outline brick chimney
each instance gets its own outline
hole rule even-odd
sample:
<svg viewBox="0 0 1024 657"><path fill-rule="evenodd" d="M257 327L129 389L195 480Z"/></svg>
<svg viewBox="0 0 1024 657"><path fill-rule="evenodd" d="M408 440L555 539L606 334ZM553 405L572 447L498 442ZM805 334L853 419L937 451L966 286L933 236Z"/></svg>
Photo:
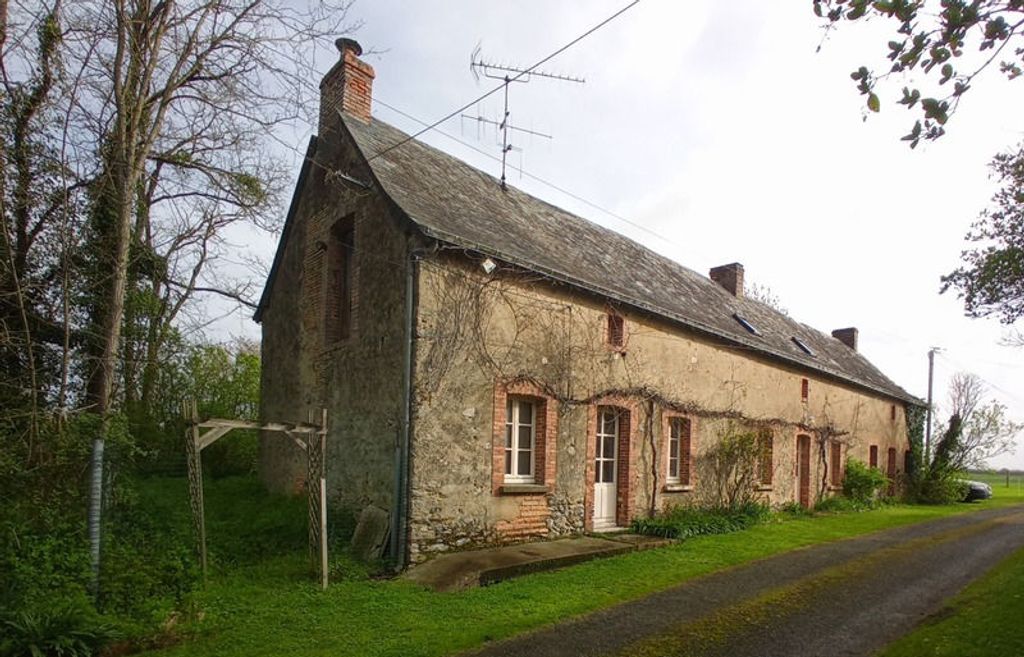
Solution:
<svg viewBox="0 0 1024 657"><path fill-rule="evenodd" d="M744 294L744 269L742 264L738 263L733 263L712 268L709 273L710 279L717 283L734 296L738 298L743 298Z"/></svg>
<svg viewBox="0 0 1024 657"><path fill-rule="evenodd" d="M320 85L321 95L319 125L318 134L323 135L335 111L340 110L365 122L369 122L371 117L372 86L375 75L374 68L358 58L362 53L361 46L354 39L340 38L334 42L340 53L340 59L323 78Z"/></svg>
<svg viewBox="0 0 1024 657"><path fill-rule="evenodd" d="M858 351L858 329L853 327L848 328L838 329L832 331L832 336L853 350Z"/></svg>

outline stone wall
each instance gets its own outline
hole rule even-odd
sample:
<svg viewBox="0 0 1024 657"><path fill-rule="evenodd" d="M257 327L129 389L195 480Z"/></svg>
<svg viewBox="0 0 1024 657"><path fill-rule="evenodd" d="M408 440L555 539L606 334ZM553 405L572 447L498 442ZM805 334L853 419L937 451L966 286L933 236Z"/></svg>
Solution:
<svg viewBox="0 0 1024 657"><path fill-rule="evenodd" d="M404 312L408 240L403 226L380 195L343 180L336 172L367 183L372 180L337 116L321 136L305 184L262 321L263 336L262 417L268 421L294 422L306 420L308 412L328 408L327 479L332 511L350 514L369 504L391 511L393 501L395 452L402 416L402 356L405 337ZM332 226L341 221L353 227L352 320L348 334L336 340L327 339L328 289L325 256ZM274 490L296 492L305 476L305 456L282 434L268 433L261 437L259 469L263 481Z"/></svg>
<svg viewBox="0 0 1024 657"><path fill-rule="evenodd" d="M596 408L604 404L629 410L630 436L619 448L628 450L628 476L618 506L629 510L619 524L670 504L695 503L706 489L696 467L690 486L666 486L666 413L691 419L693 460L699 464L705 451L727 432L770 430L773 436L772 485L758 487L757 496L775 505L798 500L797 435L811 435L810 491L815 498L824 472L818 453L818 436L835 432L845 460L851 456L867 462L869 445L878 445L882 457L891 446L901 455L908 448L902 403L817 374L768 360L752 352L712 341L659 320L605 305L602 301L501 267L490 277L469 258L442 255L422 263L418 286L419 304L410 514L411 555L414 562L433 553L480 543L567 535L590 527L593 473L591 436ZM503 439L504 391L515 394L528 384L530 398L542 401L557 420L554 481L503 490L494 448ZM620 313L625 321L625 339L622 347L607 346L608 311Z"/></svg>

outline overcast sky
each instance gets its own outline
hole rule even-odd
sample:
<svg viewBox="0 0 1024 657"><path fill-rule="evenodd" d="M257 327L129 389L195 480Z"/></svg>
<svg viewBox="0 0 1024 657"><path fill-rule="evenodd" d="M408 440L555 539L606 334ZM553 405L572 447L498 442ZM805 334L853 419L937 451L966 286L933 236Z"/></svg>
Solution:
<svg viewBox="0 0 1024 657"><path fill-rule="evenodd" d="M918 117L890 103L899 87L884 87L882 113L864 119L864 104L848 74L859 66L878 62L890 37L877 26L847 26L825 41L808 2L749 0L742 2L645 0L543 68L586 78L583 85L536 79L511 89L512 124L552 135L552 140L517 135L511 163L643 227L639 229L512 170L509 183L626 235L704 275L715 265L741 261L749 281L769 286L793 317L825 332L850 325L860 328L860 350L898 384L920 397L926 396L928 347L944 348L936 360L936 400L944 400L946 379L957 370L970 370L985 379L991 396L1006 404L1015 418L1024 419L1024 392L1018 384L1024 367L1024 349L999 346L1006 329L993 320L967 319L953 294L939 295L939 277L957 267L964 235L995 190L986 165L994 154L1022 138L1024 89L993 74L971 90L943 140L911 150L899 139ZM364 58L376 68L374 115L410 133L421 127L384 103L430 123L492 87L494 80L475 80L467 64L478 43L485 58L527 66L560 47L626 4L625 0L483 2L363 0L354 5L351 17L365 22L355 36L370 53ZM497 176L499 165L455 140L433 131L420 138ZM481 133L472 121L453 119L440 129L476 147L499 156L493 131ZM471 112L500 120L501 94L495 94ZM994 461L992 465L1024 468L1024 447ZM324 50L318 66L324 72L336 61L336 53ZM240 318L237 331L258 336L258 327ZM269 241L257 246L269 260L275 245ZM298 135L296 145L303 149L307 135Z"/></svg>

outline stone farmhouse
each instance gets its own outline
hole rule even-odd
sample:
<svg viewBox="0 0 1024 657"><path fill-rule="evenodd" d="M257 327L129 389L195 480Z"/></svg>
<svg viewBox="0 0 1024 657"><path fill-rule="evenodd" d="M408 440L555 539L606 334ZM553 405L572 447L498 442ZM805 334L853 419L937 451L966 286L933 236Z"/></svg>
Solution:
<svg viewBox="0 0 1024 657"><path fill-rule="evenodd" d="M824 334L744 295L744 269L738 262L714 268L707 278L624 237L517 190L371 116L373 68L364 62L357 42L339 39L340 60L323 79L318 136L311 138L268 281L255 317L263 326L262 414L277 421L298 421L322 407L328 408L327 478L333 513L357 514L370 505L389 515L391 556L404 566L436 553L475 545L548 538L615 528L666 506L713 500L717 483L701 459L726 436L754 432L759 448L752 494L775 505L794 502L807 506L840 485L844 462L854 456L897 477L909 464L907 411L923 406L858 353L856 328ZM261 441L260 476L272 489L294 491L301 486L305 463L292 447L268 436Z"/></svg>

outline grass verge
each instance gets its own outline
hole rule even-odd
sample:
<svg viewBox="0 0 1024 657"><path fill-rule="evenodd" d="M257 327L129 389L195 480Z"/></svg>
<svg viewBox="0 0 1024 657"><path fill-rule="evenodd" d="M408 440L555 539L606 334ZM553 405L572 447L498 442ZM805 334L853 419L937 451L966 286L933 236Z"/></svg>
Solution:
<svg viewBox="0 0 1024 657"><path fill-rule="evenodd" d="M1024 549L1006 559L984 577L970 585L948 603L944 609L911 633L889 645L879 653L879 657L987 657L995 655L1024 655L1024 627L1020 624L1024 615Z"/></svg>
<svg viewBox="0 0 1024 657"><path fill-rule="evenodd" d="M697 537L669 547L592 562L559 571L535 574L494 586L454 593L434 593L402 580L374 580L340 554L335 556L335 580L328 592L319 592L308 579L304 556L272 556L257 563L239 564L216 573L196 601L204 613L201 621L184 626L185 642L158 654L235 656L286 655L293 657L320 655L431 657L456 652L639 597L712 572L793 549L956 514L1023 502L1024 496L1002 495L980 504L933 507L891 505L871 512L780 518L738 533Z"/></svg>

